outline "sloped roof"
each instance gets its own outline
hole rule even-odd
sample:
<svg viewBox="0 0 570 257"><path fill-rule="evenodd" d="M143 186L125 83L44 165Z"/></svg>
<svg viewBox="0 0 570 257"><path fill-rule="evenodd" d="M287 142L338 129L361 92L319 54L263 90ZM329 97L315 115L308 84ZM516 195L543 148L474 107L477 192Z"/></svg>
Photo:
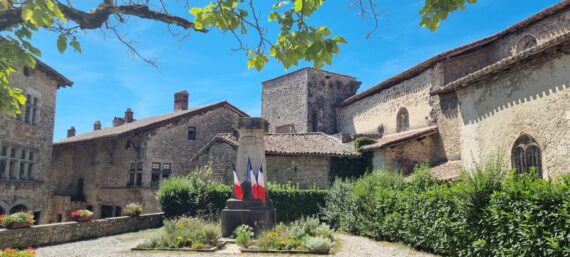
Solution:
<svg viewBox="0 0 570 257"><path fill-rule="evenodd" d="M321 69L310 67L305 67L298 70L287 73L264 81L261 83L264 83L279 79L302 71L309 70L313 70L330 74L354 79L356 80L356 78L350 75L343 74L329 71Z"/></svg>
<svg viewBox="0 0 570 257"><path fill-rule="evenodd" d="M379 149L396 145L403 143L423 137L424 137L438 133L438 126L431 126L429 127L423 128L397 133L386 135L381 138L376 140L376 143L368 145L362 147L362 149L367 151L370 150Z"/></svg>
<svg viewBox="0 0 570 257"><path fill-rule="evenodd" d="M75 136L63 139L54 143L54 145L59 145L94 140L103 138L116 137L128 133L135 133L158 127L178 120L182 118L186 118L204 113L211 110L224 107L229 109L244 117L249 117L246 113L240 110L226 101L222 101L217 103L196 107L182 111L177 111L170 113L134 121L130 123L126 123L120 126L104 128Z"/></svg>
<svg viewBox="0 0 570 257"><path fill-rule="evenodd" d="M474 51L489 45L494 42L512 33L529 26L561 11L569 7L570 7L570 0L565 0L538 13L502 31L490 36L439 54L421 63L374 86L360 93L346 99L340 106L347 106L360 100L377 93L383 90L391 87L401 82L414 77L428 69L434 66L438 63L457 56Z"/></svg>
<svg viewBox="0 0 570 257"><path fill-rule="evenodd" d="M73 84L73 81L70 80L60 73L48 65L41 61L37 59L36 60L36 68L44 72L49 77L53 79L57 82L57 88L70 86L70 88Z"/></svg>
<svg viewBox="0 0 570 257"><path fill-rule="evenodd" d="M481 69L452 82L441 88L430 92L431 95L446 93L453 91L459 88L468 86L475 82L496 74L502 71L509 69L514 65L534 57L541 56L544 52L559 46L566 46L570 45L570 33L566 33L555 37L546 42L543 43L512 56L504 59L496 63Z"/></svg>
<svg viewBox="0 0 570 257"><path fill-rule="evenodd" d="M308 156L306 155L315 156L348 157L359 157L360 155L354 148L351 143L343 143L338 139L332 136L319 132L312 133L288 134L267 134L265 137L265 151L267 155ZM211 142L224 142L236 147L239 146L238 140L234 134L228 133L220 133L213 138ZM195 156L199 156L204 149L203 149ZM205 148L209 147L212 144L208 144Z"/></svg>
<svg viewBox="0 0 570 257"><path fill-rule="evenodd" d="M430 169L431 174L438 180L444 181L457 180L460 178L462 169L462 163L461 159L456 161L449 161L445 163L435 166L431 168Z"/></svg>

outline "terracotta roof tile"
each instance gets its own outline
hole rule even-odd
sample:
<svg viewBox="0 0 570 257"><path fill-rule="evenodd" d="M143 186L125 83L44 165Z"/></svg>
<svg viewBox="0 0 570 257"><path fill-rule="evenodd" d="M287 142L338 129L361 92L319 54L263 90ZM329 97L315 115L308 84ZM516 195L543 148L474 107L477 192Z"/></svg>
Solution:
<svg viewBox="0 0 570 257"><path fill-rule="evenodd" d="M317 132L315 133L287 134L267 134L265 137L265 142L266 154L271 155L302 155L325 156L348 157L357 157L361 155L355 151L352 143L343 143L335 137L323 133ZM231 145L238 146L238 139L232 134L227 133L217 134L214 140L221 140Z"/></svg>
<svg viewBox="0 0 570 257"><path fill-rule="evenodd" d="M403 143L423 137L431 135L438 133L438 126L429 126L431 127L422 128L403 132L386 135L379 139L376 139L376 143L368 145L362 147L363 150L370 150L379 149L392 146Z"/></svg>
<svg viewBox="0 0 570 257"><path fill-rule="evenodd" d="M181 118L190 117L216 108L227 107L244 117L248 117L248 115L226 101L223 101L215 103L197 107L182 111L177 111L170 113L134 121L130 123L126 123L120 126L104 128L76 136L63 139L54 143L54 145L59 145L93 140L102 138L115 137L128 133L132 133L142 131L160 126L161 124L175 121Z"/></svg>

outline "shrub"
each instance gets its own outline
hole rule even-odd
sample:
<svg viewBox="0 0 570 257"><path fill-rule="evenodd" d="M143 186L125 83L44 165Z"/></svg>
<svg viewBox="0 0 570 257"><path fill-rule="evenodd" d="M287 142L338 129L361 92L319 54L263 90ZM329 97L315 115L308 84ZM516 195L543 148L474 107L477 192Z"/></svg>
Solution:
<svg viewBox="0 0 570 257"><path fill-rule="evenodd" d="M236 244L244 248L248 248L251 244L254 235L253 230L250 226L244 225L242 225L235 229L235 236Z"/></svg>
<svg viewBox="0 0 570 257"><path fill-rule="evenodd" d="M516 174L507 170L501 162L495 162L478 168L469 174L465 173L461 181L457 182L439 183L434 181L425 173L426 167L421 166L416 169L418 173L407 182L396 173L374 172L354 182L348 181L336 181L331 190L322 213L323 217L342 230L378 239L405 243L417 248L448 256L567 256L570 251L570 176L548 181L537 177L534 173ZM341 192L349 189L349 193Z"/></svg>
<svg viewBox="0 0 570 257"><path fill-rule="evenodd" d="M231 190L229 186L223 185L218 185L211 183L206 175L200 171L193 171L188 176L182 177L175 176L161 181L158 193L158 199L167 218L173 218L183 216L205 216L209 215L213 216L225 207L225 202L231 195Z"/></svg>
<svg viewBox="0 0 570 257"><path fill-rule="evenodd" d="M28 212L16 212L16 213L6 216L3 219L3 223L6 227L10 227L14 224L28 225L32 225L35 222L33 214L32 214Z"/></svg>
<svg viewBox="0 0 570 257"><path fill-rule="evenodd" d="M143 213L144 210L142 205L138 203L131 203L127 204L124 210L124 215L131 216L138 216Z"/></svg>
<svg viewBox="0 0 570 257"><path fill-rule="evenodd" d="M219 224L207 222L199 219L185 218L180 218L178 219L173 219L165 220L164 225L157 233L153 234L142 244L138 247L155 248L182 248L189 247L195 249L208 248L218 246L221 233Z"/></svg>
<svg viewBox="0 0 570 257"><path fill-rule="evenodd" d="M354 147L358 152L362 152L362 147L367 145L374 144L376 141L370 138L366 137L357 137L353 142Z"/></svg>
<svg viewBox="0 0 570 257"><path fill-rule="evenodd" d="M214 183L209 180L207 175L203 175L198 172L193 172L185 177L171 177L165 180L161 181L158 193L158 198L166 217L171 218L183 216L199 217L211 220L216 220L220 212L225 206L226 200L231 197L231 187L227 185ZM294 220L304 216L311 216L319 213L319 206L323 206L325 201L326 191L321 189L312 188L308 189L300 189L298 186L289 184L283 185L276 185L268 182L268 193L273 203L274 207L278 210L277 215L277 220L281 222L286 222Z"/></svg>
<svg viewBox="0 0 570 257"><path fill-rule="evenodd" d="M332 244L332 242L328 239L320 237L310 237L304 242L304 246L310 251L318 253L328 253L331 248Z"/></svg>

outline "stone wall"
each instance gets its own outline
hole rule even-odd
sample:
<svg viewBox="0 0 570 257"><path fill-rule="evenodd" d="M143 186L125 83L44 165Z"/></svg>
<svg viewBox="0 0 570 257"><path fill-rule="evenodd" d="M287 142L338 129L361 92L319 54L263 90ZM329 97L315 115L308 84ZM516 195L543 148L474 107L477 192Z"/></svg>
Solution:
<svg viewBox="0 0 570 257"><path fill-rule="evenodd" d="M567 173L570 166L570 138L568 134L570 127L570 76L570 55L558 53L542 56L532 61L528 61L500 74L493 78L488 78L462 89L458 90L459 108L462 124L460 132L461 138L461 151L465 167L471 168L478 164L498 155L503 157L506 163L510 164L512 147L517 138L523 133L530 135L538 142L542 151L543 177L553 177Z"/></svg>
<svg viewBox="0 0 570 257"><path fill-rule="evenodd" d="M333 134L337 132L337 114L336 108L346 99L355 94L359 87L360 83L355 78L348 76L311 68L305 68L262 83L262 117L269 122L269 133L280 133L285 132L292 133L323 132L329 134ZM281 128L287 125L292 125L295 130L287 130L283 131L275 128Z"/></svg>
<svg viewBox="0 0 570 257"><path fill-rule="evenodd" d="M261 116L269 122L269 133L276 133L276 127L288 125L292 125L294 129L292 132L300 133L309 131L308 124L308 108L307 104L308 88L308 75L304 70L300 70L262 83L262 105Z"/></svg>
<svg viewBox="0 0 570 257"><path fill-rule="evenodd" d="M385 134L396 133L397 128L396 116L401 107L405 107L409 114L409 124L411 129L426 127L433 123L432 110L429 92L434 85L440 85L442 82L441 73L438 66L434 68L428 69L419 75L360 100L342 108L340 111L339 122L339 130L343 132L354 134L378 134L378 126L383 126Z"/></svg>
<svg viewBox="0 0 570 257"><path fill-rule="evenodd" d="M437 134L418 140L414 140L409 142L385 149L381 149L373 151L373 158L372 160L373 168L377 170L388 169L386 170L402 171L407 174L411 172L418 165L420 165L426 162L431 165L443 162L445 159L441 154L441 139Z"/></svg>
<svg viewBox="0 0 570 257"><path fill-rule="evenodd" d="M338 132L337 127L337 107L345 100L356 93L360 84L355 78L314 69L308 69L308 127L310 132L322 132L328 134L334 134Z"/></svg>
<svg viewBox="0 0 570 257"><path fill-rule="evenodd" d="M0 177L0 212L8 212L17 205L23 205L29 211L40 213L39 223L47 222L46 214L48 195L48 181L51 177L51 161L55 106L57 83L40 70L31 70L25 75L23 69L12 74L9 80L12 86L22 89L25 95L29 94L39 99L38 106L37 123L33 125L13 118L0 118L0 152L3 146L18 148L17 159L21 157L20 149L32 150L34 154L31 175L28 176L29 166L25 166L23 174L26 178L9 179ZM22 174L20 170L20 159L13 168L18 172L18 178ZM30 154L26 154L26 160Z"/></svg>
<svg viewBox="0 0 570 257"><path fill-rule="evenodd" d="M558 14L552 15L519 31L510 34L500 40L496 41L494 44L497 49L493 58L495 60L499 60L517 53L517 46L520 40L527 35L530 35L536 38L539 44L556 36L570 31L570 9L568 8L559 12Z"/></svg>
<svg viewBox="0 0 570 257"><path fill-rule="evenodd" d="M322 188L329 187L330 161L330 157L308 156L266 155L266 180L272 183L283 184L289 183L298 184L302 187L309 187L315 185ZM232 165L236 161L237 148L234 147L224 142L220 141L212 144L197 158L196 165L203 167L209 167L212 172L213 180L219 183L233 184Z"/></svg>
<svg viewBox="0 0 570 257"><path fill-rule="evenodd" d="M92 208L96 217L101 217L102 205L112 206L116 209L122 208L130 202L137 202L143 204L146 212L155 212L161 209L155 196L156 186L151 183L152 169L152 163L171 163L171 175L178 175L185 174L195 168L190 162L191 157L217 134L232 132L240 115L226 107L221 107L203 113L136 134L128 134L115 138L65 144L55 144L54 149L54 175L59 179L51 181L51 195L60 196L69 196L76 201L83 201ZM142 184L138 186L129 185L129 171L131 163L143 163L142 178ZM188 140L187 131L189 126L196 127L196 140ZM80 188L80 180L84 181L82 193L78 192ZM64 209L68 211L71 206L54 208L59 210ZM49 215L54 218L60 213Z"/></svg>
<svg viewBox="0 0 570 257"><path fill-rule="evenodd" d="M163 213L155 213L153 214L144 214L138 217L119 217L95 220L86 222L73 222L57 223L33 226L29 228L17 229L0 229L0 250L7 247L18 248L25 248L29 246L35 247L90 239L148 229L161 227L163 220ZM62 257L66 254L62 252Z"/></svg>
<svg viewBox="0 0 570 257"><path fill-rule="evenodd" d="M288 183L297 184L302 188L305 188L315 186L322 188L326 188L330 186L329 180L330 166L330 157L310 156L279 156L267 155L266 158L268 172L268 176L267 180L273 183L284 184Z"/></svg>

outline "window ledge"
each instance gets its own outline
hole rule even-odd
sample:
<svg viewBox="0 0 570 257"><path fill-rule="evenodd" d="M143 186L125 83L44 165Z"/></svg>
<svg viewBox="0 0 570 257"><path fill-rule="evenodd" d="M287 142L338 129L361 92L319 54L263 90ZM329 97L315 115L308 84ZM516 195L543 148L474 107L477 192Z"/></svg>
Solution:
<svg viewBox="0 0 570 257"><path fill-rule="evenodd" d="M27 180L9 179L0 179L0 183L10 183L19 184L23 183L38 184L44 183L44 181L38 180Z"/></svg>

